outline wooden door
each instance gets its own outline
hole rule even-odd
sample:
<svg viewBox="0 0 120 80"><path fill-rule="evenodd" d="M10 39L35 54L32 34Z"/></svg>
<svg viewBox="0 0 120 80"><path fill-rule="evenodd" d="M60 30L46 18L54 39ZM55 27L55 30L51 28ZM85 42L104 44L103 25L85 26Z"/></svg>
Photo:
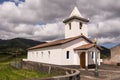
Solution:
<svg viewBox="0 0 120 80"><path fill-rule="evenodd" d="M83 52L82 54L81 52L80 59L80 68L85 68L85 52Z"/></svg>

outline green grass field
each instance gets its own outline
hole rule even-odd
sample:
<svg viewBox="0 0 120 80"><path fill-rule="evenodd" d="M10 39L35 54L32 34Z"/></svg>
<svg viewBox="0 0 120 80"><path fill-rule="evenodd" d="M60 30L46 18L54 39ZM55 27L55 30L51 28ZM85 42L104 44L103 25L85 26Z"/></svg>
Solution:
<svg viewBox="0 0 120 80"><path fill-rule="evenodd" d="M44 78L52 76L54 74L49 74L41 72L37 72L28 70L19 69L13 68L11 65L10 67L10 63L17 60L18 61L21 59L27 57L23 55L24 56L20 56L16 58L12 57L9 58L9 56L11 55L0 55L0 60L3 60L1 61L0 62L0 80L21 80L25 79L38 78ZM8 58L6 59L7 56ZM5 58L5 61L4 59Z"/></svg>

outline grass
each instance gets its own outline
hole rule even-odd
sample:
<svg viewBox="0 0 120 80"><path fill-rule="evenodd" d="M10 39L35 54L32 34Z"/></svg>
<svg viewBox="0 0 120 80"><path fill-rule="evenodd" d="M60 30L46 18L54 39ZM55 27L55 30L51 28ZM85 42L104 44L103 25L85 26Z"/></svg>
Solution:
<svg viewBox="0 0 120 80"><path fill-rule="evenodd" d="M50 77L50 75L46 73L43 73L31 71L28 70L16 69L12 67L8 64L4 64L0 65L0 80L19 80L26 79L35 78L39 78Z"/></svg>
<svg viewBox="0 0 120 80"><path fill-rule="evenodd" d="M53 76L53 74L48 74L44 72L38 72L27 70L12 68L14 67L10 66L9 62L10 63L16 60L18 61L19 60L26 57L25 55L22 56L20 56L16 58L12 57L0 62L0 80L21 80L25 79L38 78L44 78ZM6 58L6 56L4 55L1 56L0 54L0 59L3 58L1 59ZM10 56L11 55L7 55L7 57Z"/></svg>

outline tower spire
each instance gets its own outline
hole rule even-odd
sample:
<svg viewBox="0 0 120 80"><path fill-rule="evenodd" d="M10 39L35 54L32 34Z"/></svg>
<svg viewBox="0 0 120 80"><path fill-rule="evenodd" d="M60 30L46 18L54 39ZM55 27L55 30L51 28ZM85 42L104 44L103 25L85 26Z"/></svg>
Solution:
<svg viewBox="0 0 120 80"><path fill-rule="evenodd" d="M75 16L79 17L83 17L82 16L79 11L77 7L75 6L72 12L69 17Z"/></svg>

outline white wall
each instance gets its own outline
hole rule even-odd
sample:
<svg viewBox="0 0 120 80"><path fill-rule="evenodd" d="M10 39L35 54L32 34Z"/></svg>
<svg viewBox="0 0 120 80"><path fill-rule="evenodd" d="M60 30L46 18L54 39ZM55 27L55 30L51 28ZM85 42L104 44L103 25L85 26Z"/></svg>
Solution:
<svg viewBox="0 0 120 80"><path fill-rule="evenodd" d="M81 34L81 33L87 37L88 37L88 31L87 24L86 23L81 21L83 25L82 24L82 29L80 29L79 23L81 22L78 20L73 20L75 21L71 20L73 21L66 23L65 28L65 38L68 38L77 36ZM69 28L69 23L71 23L71 31Z"/></svg>
<svg viewBox="0 0 120 80"><path fill-rule="evenodd" d="M28 53L28 60L31 61L42 62L43 63L54 64L61 65L61 57L62 51L60 47L62 46L53 46L54 47L39 48L41 49L29 50ZM48 51L50 51L50 55L49 52Z"/></svg>
<svg viewBox="0 0 120 80"><path fill-rule="evenodd" d="M71 42L65 43L67 44L62 45L63 51L62 49L62 53L64 53L62 56L62 62L64 62L64 65L80 65L80 62L79 55L76 53L75 52L73 49L77 47L88 43L88 41L87 43L84 39L80 38L81 39L77 39ZM69 51L70 51L70 59L66 59L66 52Z"/></svg>
<svg viewBox="0 0 120 80"><path fill-rule="evenodd" d="M43 48L31 50L28 51L28 58L26 58L30 61L33 61L45 63L51 64L62 65L78 65L80 64L80 60L78 54L74 52L74 51L73 49L84 44L85 44L89 43L84 40L85 39L79 38L81 39L77 39L73 41L66 43L62 45L50 47ZM70 51L70 57L68 60L66 57L66 52L69 51ZM50 56L48 52L48 51L50 51Z"/></svg>

